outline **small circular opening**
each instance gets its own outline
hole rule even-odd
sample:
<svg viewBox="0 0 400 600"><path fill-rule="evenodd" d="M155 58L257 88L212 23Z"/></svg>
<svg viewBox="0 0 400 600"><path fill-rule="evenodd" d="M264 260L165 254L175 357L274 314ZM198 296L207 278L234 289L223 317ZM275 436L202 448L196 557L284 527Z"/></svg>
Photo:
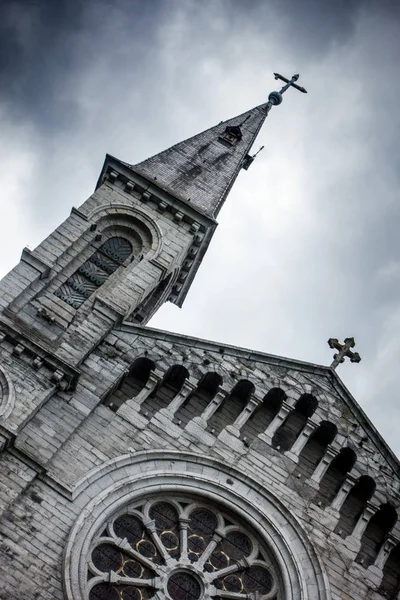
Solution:
<svg viewBox="0 0 400 600"><path fill-rule="evenodd" d="M202 594L201 584L193 574L185 571L177 571L171 575L168 581L167 590L171 600L199 600Z"/></svg>

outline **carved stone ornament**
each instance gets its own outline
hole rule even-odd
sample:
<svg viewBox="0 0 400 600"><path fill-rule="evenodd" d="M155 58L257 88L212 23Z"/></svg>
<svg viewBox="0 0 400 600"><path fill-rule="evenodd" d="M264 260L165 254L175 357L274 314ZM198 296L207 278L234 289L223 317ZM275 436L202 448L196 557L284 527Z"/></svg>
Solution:
<svg viewBox="0 0 400 600"><path fill-rule="evenodd" d="M72 529L65 552L64 575L65 599L72 600L203 600L220 599L299 600L307 598L326 600L331 598L319 560L297 522L280 502L248 477L207 457L173 452L154 451L139 453L115 459L93 471L76 484L72 497L75 504L81 507L81 513Z"/></svg>
<svg viewBox="0 0 400 600"><path fill-rule="evenodd" d="M11 413L14 407L15 403L15 394L14 387L10 378L5 370L0 365L0 421L4 421Z"/></svg>

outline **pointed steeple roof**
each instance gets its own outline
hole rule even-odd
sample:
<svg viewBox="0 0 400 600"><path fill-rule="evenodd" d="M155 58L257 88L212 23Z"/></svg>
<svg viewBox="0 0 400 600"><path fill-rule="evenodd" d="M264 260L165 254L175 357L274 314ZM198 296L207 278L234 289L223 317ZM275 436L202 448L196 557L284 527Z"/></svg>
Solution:
<svg viewBox="0 0 400 600"><path fill-rule="evenodd" d="M254 108L234 118L230 119L173 146L136 165L127 165L131 169L179 199L189 203L194 207L211 217L217 216L249 152L268 113L265 104Z"/></svg>

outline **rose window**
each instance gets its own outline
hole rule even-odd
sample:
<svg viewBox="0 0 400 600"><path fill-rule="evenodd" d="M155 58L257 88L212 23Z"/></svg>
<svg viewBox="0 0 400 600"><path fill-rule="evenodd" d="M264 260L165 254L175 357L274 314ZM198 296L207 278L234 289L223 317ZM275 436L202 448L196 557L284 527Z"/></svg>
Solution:
<svg viewBox="0 0 400 600"><path fill-rule="evenodd" d="M166 497L147 500L127 508L113 516L92 546L88 569L88 600L162 600L201 600L209 598L253 598L259 600L283 600L280 582L274 560L262 541L254 532L231 514L216 506L191 499L178 499Z"/></svg>

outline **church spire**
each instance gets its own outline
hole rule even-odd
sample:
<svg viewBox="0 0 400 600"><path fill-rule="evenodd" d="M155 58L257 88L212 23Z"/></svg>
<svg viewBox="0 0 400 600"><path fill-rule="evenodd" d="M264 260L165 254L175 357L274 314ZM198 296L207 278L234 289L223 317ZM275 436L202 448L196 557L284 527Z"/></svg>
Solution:
<svg viewBox="0 0 400 600"><path fill-rule="evenodd" d="M136 165L126 165L135 172L180 199L191 204L194 208L211 217L215 217L220 210L241 168L247 169L253 160L249 152L272 106L282 103L282 94L292 86L303 92L307 91L295 83L300 76L294 75L290 80L276 73L274 78L283 80L286 84L279 92L271 92L267 103L256 107L238 116L217 125L171 147Z"/></svg>
<svg viewBox="0 0 400 600"><path fill-rule="evenodd" d="M211 217L216 217L239 173L267 115L266 104L254 108L234 118L230 119L177 144L130 168L166 191L182 200L191 204L194 208Z"/></svg>

